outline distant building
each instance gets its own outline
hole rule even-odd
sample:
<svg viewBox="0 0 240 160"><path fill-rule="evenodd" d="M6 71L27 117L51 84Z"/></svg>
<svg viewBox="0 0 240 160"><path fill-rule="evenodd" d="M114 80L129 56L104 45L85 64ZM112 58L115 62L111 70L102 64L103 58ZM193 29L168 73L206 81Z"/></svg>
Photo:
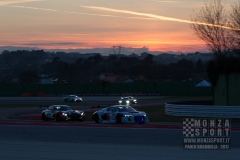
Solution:
<svg viewBox="0 0 240 160"><path fill-rule="evenodd" d="M53 82L52 78L50 74L39 74L39 84L53 84Z"/></svg>

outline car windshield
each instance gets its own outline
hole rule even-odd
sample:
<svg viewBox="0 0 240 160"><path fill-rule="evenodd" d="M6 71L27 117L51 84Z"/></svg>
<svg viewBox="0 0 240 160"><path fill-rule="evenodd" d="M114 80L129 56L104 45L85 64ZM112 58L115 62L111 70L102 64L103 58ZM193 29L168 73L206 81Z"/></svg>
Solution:
<svg viewBox="0 0 240 160"><path fill-rule="evenodd" d="M62 111L73 110L68 106L57 106L53 109L60 111Z"/></svg>
<svg viewBox="0 0 240 160"><path fill-rule="evenodd" d="M136 110L134 108L130 107L124 107L126 106L122 107L117 107L119 112L135 112Z"/></svg>

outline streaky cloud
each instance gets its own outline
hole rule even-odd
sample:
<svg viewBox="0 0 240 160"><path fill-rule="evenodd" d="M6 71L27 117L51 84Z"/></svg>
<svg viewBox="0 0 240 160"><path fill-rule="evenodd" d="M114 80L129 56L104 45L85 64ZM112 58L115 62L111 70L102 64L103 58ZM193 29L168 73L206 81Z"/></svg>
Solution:
<svg viewBox="0 0 240 160"><path fill-rule="evenodd" d="M24 3L33 2L42 1L46 1L44 0L17 0L19 1L15 0L7 0L5 1L0 1L0 6L10 5L15 4Z"/></svg>
<svg viewBox="0 0 240 160"><path fill-rule="evenodd" d="M168 17L156 15L154 14L144 13L132 11L127 10L123 10L108 8L104 7L92 6L88 6L78 5L84 8L99 10L114 12L123 13L128 14L141 16L157 19L169 21L174 21L188 23L192 23L192 22L188 20L184 20L175 18Z"/></svg>
<svg viewBox="0 0 240 160"><path fill-rule="evenodd" d="M17 5L6 5L9 7L20 8L27 9L40 10L44 11L59 12L71 14L73 14L85 15L96 16L106 17L121 18L126 18L137 19L152 20L157 20L152 18L135 17L128 17L118 16L103 14L94 14L79 12L74 12L64 11L52 9L46 8L45 8L29 7Z"/></svg>
<svg viewBox="0 0 240 160"><path fill-rule="evenodd" d="M149 0L147 1L162 3L170 3L174 4L172 3L179 4L184 4L188 3L195 4L204 4L204 2L196 1L188 1L190 2L182 1L178 0L180 1L172 1L162 0L164 1L158 0Z"/></svg>
<svg viewBox="0 0 240 160"><path fill-rule="evenodd" d="M19 8L29 9L40 10L46 11L59 12L59 10L50 9L46 8L42 8L30 7L23 6L13 5L10 6L9 4L8 7Z"/></svg>
<svg viewBox="0 0 240 160"><path fill-rule="evenodd" d="M203 3L205 2L195 1L191 0L193 1L188 0L190 1L175 0L177 1L165 0L147 0L147 1L160 4L163 5L171 5L172 7L183 8L191 8L191 9L195 7L200 7L205 4Z"/></svg>
<svg viewBox="0 0 240 160"><path fill-rule="evenodd" d="M154 0L148 0L150 1L164 3L182 3L178 1L166 1Z"/></svg>
<svg viewBox="0 0 240 160"><path fill-rule="evenodd" d="M59 12L73 14L87 15L100 16L113 17L117 17L119 16L107 15L101 14L103 15L95 14L90 14L86 13L76 12L63 11L54 9L44 8L30 7L15 5L11 5L10 7L10 5L7 7L22 8L27 9L40 10L44 11Z"/></svg>
<svg viewBox="0 0 240 160"><path fill-rule="evenodd" d="M147 13L138 12L126 10L122 10L109 8L96 6L90 6L78 5L84 8L92 9L97 10L107 11L121 13L129 14L134 15L142 16L156 19L161 20L167 21L171 21L185 23L190 23L190 24L194 23L200 25L204 25L213 27L217 27L232 30L240 30L240 28L234 28L226 26L219 25L217 24L213 24L202 22L195 22L188 20L181 19L169 17L161 16L153 14Z"/></svg>

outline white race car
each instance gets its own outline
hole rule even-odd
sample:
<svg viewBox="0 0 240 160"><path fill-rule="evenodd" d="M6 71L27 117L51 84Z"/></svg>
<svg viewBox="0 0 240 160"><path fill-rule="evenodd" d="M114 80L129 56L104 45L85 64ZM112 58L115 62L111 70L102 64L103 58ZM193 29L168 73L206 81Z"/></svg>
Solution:
<svg viewBox="0 0 240 160"><path fill-rule="evenodd" d="M133 97L129 96L127 97L121 97L120 101L119 99L119 104L122 105L128 105L133 104L137 104L137 100Z"/></svg>
<svg viewBox="0 0 240 160"><path fill-rule="evenodd" d="M142 123L140 124L145 123L149 122L149 121L148 117L145 112L141 111L138 111L131 107L126 105L112 105L114 106L110 106L97 111L93 113L92 118L92 120L96 122L97 123Z"/></svg>
<svg viewBox="0 0 240 160"><path fill-rule="evenodd" d="M84 100L82 98L75 95L69 95L65 97L64 96L64 101L67 102L81 102Z"/></svg>

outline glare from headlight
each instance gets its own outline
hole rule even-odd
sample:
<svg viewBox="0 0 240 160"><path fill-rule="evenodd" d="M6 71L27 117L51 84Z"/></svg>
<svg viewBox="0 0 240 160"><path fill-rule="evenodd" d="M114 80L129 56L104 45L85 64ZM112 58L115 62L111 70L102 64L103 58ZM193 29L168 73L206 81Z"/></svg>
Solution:
<svg viewBox="0 0 240 160"><path fill-rule="evenodd" d="M83 111L81 114L82 115L84 115Z"/></svg>
<svg viewBox="0 0 240 160"><path fill-rule="evenodd" d="M122 103L122 101L119 101L119 103Z"/></svg>
<svg viewBox="0 0 240 160"><path fill-rule="evenodd" d="M128 99L126 102L129 103Z"/></svg>
<svg viewBox="0 0 240 160"><path fill-rule="evenodd" d="M67 116L67 114L66 113L62 113L62 115Z"/></svg>

